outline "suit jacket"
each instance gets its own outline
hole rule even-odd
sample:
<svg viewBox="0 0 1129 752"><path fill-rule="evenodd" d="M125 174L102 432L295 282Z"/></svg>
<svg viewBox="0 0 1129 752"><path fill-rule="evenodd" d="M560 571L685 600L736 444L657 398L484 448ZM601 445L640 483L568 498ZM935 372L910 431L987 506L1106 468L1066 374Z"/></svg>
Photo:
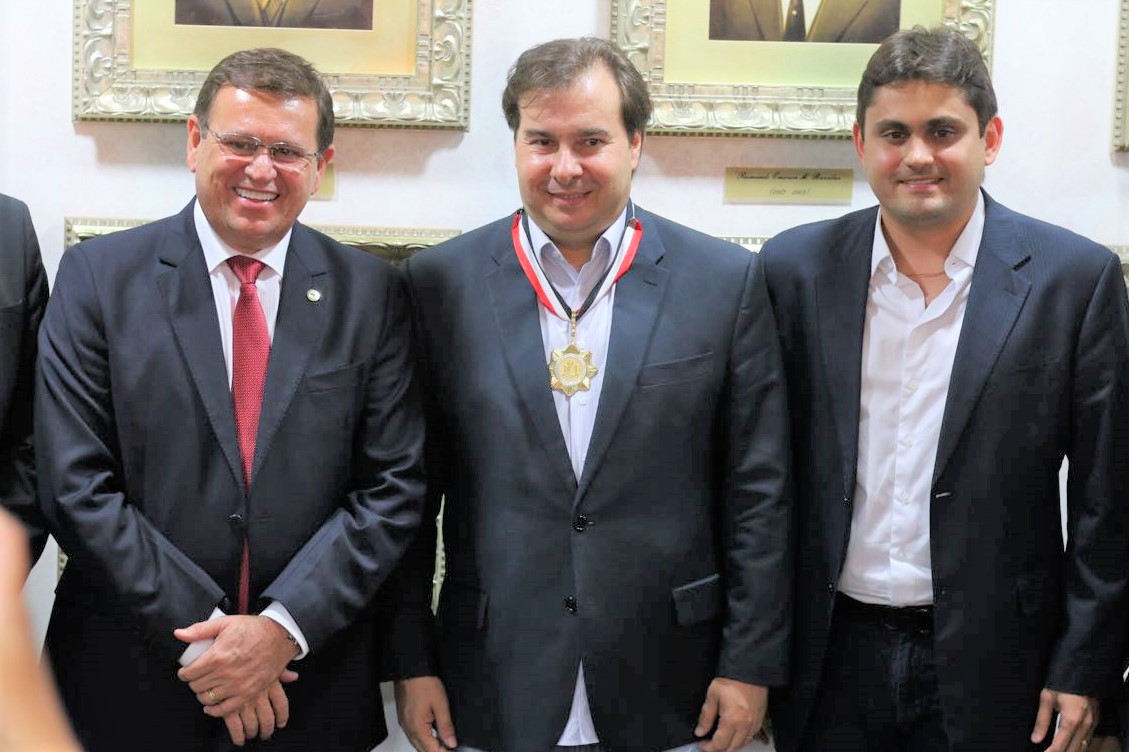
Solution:
<svg viewBox="0 0 1129 752"><path fill-rule="evenodd" d="M222 722L205 717L191 691L176 678L177 660L186 646L173 639L172 629L205 619L217 604L233 613L244 533L250 542L252 602L279 601L291 612L309 643L310 654L296 665L301 679L287 686L292 719L269 746L281 749L368 750L385 736L374 654L373 596L417 526L422 497L422 420L413 386L409 310L401 274L383 262L296 223L288 251L258 433L250 493L244 491L232 403L210 283L189 205L177 216L82 243L64 254L40 335L41 363L36 425L41 440L43 505L70 560L58 587L47 642L63 699L86 750L196 750L228 747Z"/></svg>
<svg viewBox="0 0 1129 752"><path fill-rule="evenodd" d="M282 27L372 30L373 25L373 0L287 0L287 4L273 26ZM175 23L189 25L264 26L257 0L175 0Z"/></svg>
<svg viewBox="0 0 1129 752"><path fill-rule="evenodd" d="M786 417L774 328L756 255L639 210L644 232L633 266L616 284L608 361L583 478L574 478L549 385L536 299L512 249L509 217L414 256L406 266L416 309L429 399L429 520L444 493L443 532L446 573L434 624L428 609L435 534L426 525L397 579L402 588L390 655L395 678L439 674L446 685L460 743L489 750L550 749L565 727L581 662L596 729L605 749L656 750L688 743L708 684L717 675L769 686L785 681L789 633L786 477Z"/></svg>
<svg viewBox="0 0 1129 752"><path fill-rule="evenodd" d="M1107 250L1070 232L1015 213L986 197L986 221L953 366L931 486L930 527L936 661L944 726L953 750L1026 750L1042 687L1094 696L1107 696L1119 681L1125 621L1127 526L1125 497L1129 490L1129 340L1125 285L1117 258ZM797 547L792 686L772 698L772 715L780 752L794 750L808 721L821 676L836 588L850 535L857 463L861 356L876 208L784 232L765 246L763 256L772 304L778 320L792 417ZM1069 458L1067 548L1063 548L1058 473L1063 457Z"/></svg>
<svg viewBox="0 0 1129 752"><path fill-rule="evenodd" d="M41 260L39 247L28 209L24 203L8 196L0 195L0 504L22 520L29 534L32 563L39 556L46 539L45 527L36 502L36 488L32 409L37 348L36 335L48 299L48 286Z"/></svg>
<svg viewBox="0 0 1129 752"><path fill-rule="evenodd" d="M870 43L876 45L899 28L901 0L823 0L808 30L806 41L813 42ZM781 41L783 25L781 0L710 0L710 40Z"/></svg>

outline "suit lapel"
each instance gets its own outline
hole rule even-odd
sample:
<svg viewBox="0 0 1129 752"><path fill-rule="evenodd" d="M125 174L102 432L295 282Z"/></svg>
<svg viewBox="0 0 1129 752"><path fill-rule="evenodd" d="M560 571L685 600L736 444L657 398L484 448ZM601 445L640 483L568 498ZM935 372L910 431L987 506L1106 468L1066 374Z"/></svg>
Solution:
<svg viewBox="0 0 1129 752"><path fill-rule="evenodd" d="M751 14L758 27L761 37L765 41L780 41L783 34L783 22L781 12L781 6L779 0L743 0L751 5Z"/></svg>
<svg viewBox="0 0 1129 752"><path fill-rule="evenodd" d="M309 19L320 0L288 0L284 11L280 19L280 26L303 26Z"/></svg>
<svg viewBox="0 0 1129 752"><path fill-rule="evenodd" d="M258 5L256 0L224 0L224 4L228 9L236 25L245 26L261 26L261 20Z"/></svg>
<svg viewBox="0 0 1129 752"><path fill-rule="evenodd" d="M853 490L857 468L858 433L861 387L862 350L876 214L871 211L863 214L844 230L844 235L834 247L841 249L834 262L821 271L816 278L815 304L819 345L824 371L824 380L833 396L831 401L843 465L844 488L849 493Z"/></svg>
<svg viewBox="0 0 1129 752"><path fill-rule="evenodd" d="M841 2L830 3L826 1L820 5L815 17L809 27L808 39L820 39L833 42L839 40L867 4L868 0L856 0L852 2L845 0Z"/></svg>
<svg viewBox="0 0 1129 752"><path fill-rule="evenodd" d="M576 482L552 397L535 293L518 262L509 233L509 223L505 223L504 239L495 249L494 258L496 266L489 271L486 280L495 319L499 341L509 372L522 403L540 436L545 453L554 470L570 488L575 488Z"/></svg>
<svg viewBox="0 0 1129 752"><path fill-rule="evenodd" d="M611 330L599 404L585 462L583 475L578 489L577 500L583 495L595 471L604 457L617 427L631 398L658 315L670 273L658 265L665 252L653 215L637 212L643 227L643 235L632 267L616 282Z"/></svg>
<svg viewBox="0 0 1129 752"><path fill-rule="evenodd" d="M160 269L157 276L157 284L166 302L173 332L213 430L239 487L243 488L241 462L235 427L232 399L209 274L193 224L193 202L175 219L159 253Z"/></svg>
<svg viewBox="0 0 1129 752"><path fill-rule="evenodd" d="M1021 241L1022 232L998 205L985 194L985 226L977 258L953 367L942 423L933 477L933 483L939 478L951 456L1006 340L1013 328L1030 290L1030 282L1016 272L1031 257Z"/></svg>
<svg viewBox="0 0 1129 752"><path fill-rule="evenodd" d="M315 244L304 226L296 223L291 236L280 294L279 305L257 435L252 477L257 473L281 422L295 395L332 311L339 310L344 303L336 298L332 280L328 274L322 250ZM316 302L309 300L311 289L319 292Z"/></svg>

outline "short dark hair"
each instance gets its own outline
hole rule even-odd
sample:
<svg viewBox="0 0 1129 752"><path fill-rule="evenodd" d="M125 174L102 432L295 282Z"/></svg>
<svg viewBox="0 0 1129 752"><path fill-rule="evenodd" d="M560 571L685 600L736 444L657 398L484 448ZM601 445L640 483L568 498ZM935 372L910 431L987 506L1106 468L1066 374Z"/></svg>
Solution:
<svg viewBox="0 0 1129 752"><path fill-rule="evenodd" d="M507 83L502 96L502 108L508 125L516 137L520 121L520 109L524 100L533 92L561 90L569 87L595 66L601 63L614 78L620 92L622 121L629 135L642 134L652 112L652 105L646 84L638 70L617 46L606 40L592 37L558 39L535 46L522 53L507 74Z"/></svg>
<svg viewBox="0 0 1129 752"><path fill-rule="evenodd" d="M919 26L896 32L883 41L868 63L859 85L856 118L861 129L865 123L865 111L872 103L876 90L883 86L892 86L911 81L922 81L953 86L961 90L967 102L977 113L980 135L984 135L987 124L997 113L997 100L986 64L978 47L971 39L949 27L926 28Z"/></svg>
<svg viewBox="0 0 1129 752"><path fill-rule="evenodd" d="M317 150L320 154L333 142L334 122L332 98L321 76L311 64L303 58L285 50L274 48L259 48L235 52L222 59L209 73L202 85L195 104L194 113L203 131L207 130L208 115L217 92L224 86L231 86L248 91L263 92L285 99L303 97L314 100L318 108Z"/></svg>

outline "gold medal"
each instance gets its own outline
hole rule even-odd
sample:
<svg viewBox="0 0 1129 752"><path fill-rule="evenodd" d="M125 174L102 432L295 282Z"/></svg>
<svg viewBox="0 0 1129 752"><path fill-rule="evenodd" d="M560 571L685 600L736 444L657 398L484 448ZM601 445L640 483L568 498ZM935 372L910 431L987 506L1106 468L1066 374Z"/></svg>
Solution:
<svg viewBox="0 0 1129 752"><path fill-rule="evenodd" d="M591 387L591 380L598 372L598 368L592 363L592 351L578 347L575 340L577 314L573 311L570 318L569 343L565 348L554 348L551 353L548 369L551 377L550 384L552 390L562 392L567 399L578 391L588 391Z"/></svg>
<svg viewBox="0 0 1129 752"><path fill-rule="evenodd" d="M570 397L578 391L588 391L591 387L591 380L599 371L593 363L591 351L579 348L575 342L570 342L566 347L553 349L548 367L551 377L550 381L551 389L562 392L566 397Z"/></svg>

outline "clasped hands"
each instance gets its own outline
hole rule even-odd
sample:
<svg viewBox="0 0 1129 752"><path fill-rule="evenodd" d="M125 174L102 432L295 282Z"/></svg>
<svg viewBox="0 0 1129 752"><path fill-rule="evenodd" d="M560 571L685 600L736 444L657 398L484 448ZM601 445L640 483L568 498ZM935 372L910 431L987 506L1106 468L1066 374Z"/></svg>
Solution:
<svg viewBox="0 0 1129 752"><path fill-rule="evenodd" d="M282 626L268 617L256 615L232 615L196 623L174 631L174 637L187 644L209 639L214 643L193 662L178 670L178 678L187 684L209 716L223 719L233 743L242 747L247 740L258 737L269 739L277 728L284 728L289 718L288 700L282 685L297 680L298 674L286 667L298 650Z"/></svg>

